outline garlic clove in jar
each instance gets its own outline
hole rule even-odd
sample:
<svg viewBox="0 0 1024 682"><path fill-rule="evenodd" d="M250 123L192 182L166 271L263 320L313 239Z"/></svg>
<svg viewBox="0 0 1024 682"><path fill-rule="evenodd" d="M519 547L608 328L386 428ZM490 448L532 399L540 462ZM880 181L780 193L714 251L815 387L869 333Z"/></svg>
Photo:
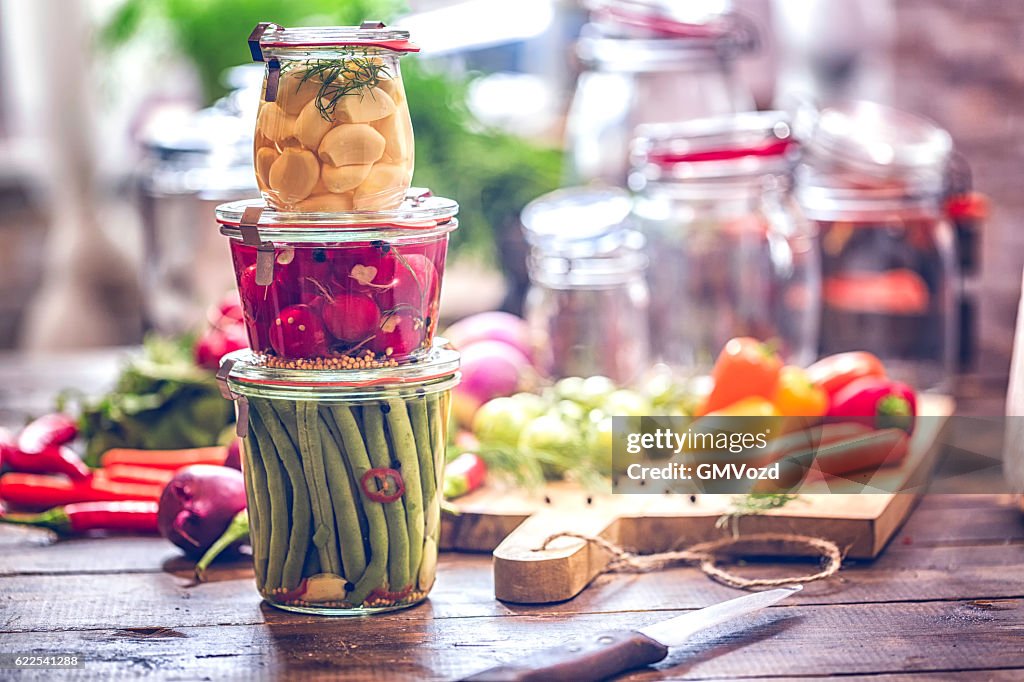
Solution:
<svg viewBox="0 0 1024 682"><path fill-rule="evenodd" d="M261 183L265 186L270 185L269 175L271 167L280 155L274 147L262 146L256 150L254 157L254 163L257 176Z"/></svg>
<svg viewBox="0 0 1024 682"><path fill-rule="evenodd" d="M355 210L380 210L389 209L399 205L404 197L409 181L409 171L402 165L380 163L374 165L366 179L359 186L355 191L353 205Z"/></svg>
<svg viewBox="0 0 1024 682"><path fill-rule="evenodd" d="M269 170L269 183L271 190L277 193L278 199L285 204L292 204L306 198L311 192L319 179L320 171L320 165L313 153L307 150L285 149L278 159L274 161Z"/></svg>
<svg viewBox="0 0 1024 682"><path fill-rule="evenodd" d="M281 107L274 103L263 103L260 108L257 120L257 131L266 138L276 143L281 143L294 135L296 117L287 115Z"/></svg>
<svg viewBox="0 0 1024 682"><path fill-rule="evenodd" d="M338 99L334 112L335 119L342 122L359 123L365 123L381 119L394 113L396 105L393 99L382 89L378 87L358 89L344 95Z"/></svg>
<svg viewBox="0 0 1024 682"><path fill-rule="evenodd" d="M321 159L335 166L362 165L373 163L380 159L384 152L386 142L383 136L371 126L364 124L341 124L329 131L324 137L319 146L319 155Z"/></svg>
<svg viewBox="0 0 1024 682"><path fill-rule="evenodd" d="M397 106L401 104L404 100L404 88L402 82L399 78L382 79L378 83L378 87L390 96Z"/></svg>
<svg viewBox="0 0 1024 682"><path fill-rule="evenodd" d="M319 212L332 213L347 212L353 210L353 196L351 192L342 194L326 193L316 193L301 201L296 204L296 210L304 212Z"/></svg>
<svg viewBox="0 0 1024 682"><path fill-rule="evenodd" d="M412 147L412 134L411 123L405 111L400 109L390 116L376 121L371 124L385 139L386 143L384 155L384 160L389 162L398 163L411 157Z"/></svg>
<svg viewBox="0 0 1024 682"><path fill-rule="evenodd" d="M313 100L318 93L322 85L321 79L314 77L305 78L307 69L297 67L281 73L275 102L287 115L294 116L298 115L307 103Z"/></svg>
<svg viewBox="0 0 1024 682"><path fill-rule="evenodd" d="M294 129L294 135L305 148L311 150L316 150L325 134L329 131L333 124L332 120L326 120L314 102L310 101L303 108L296 118Z"/></svg>
<svg viewBox="0 0 1024 682"><path fill-rule="evenodd" d="M362 165L350 165L337 167L329 165L323 167L321 173L321 180L327 189L333 193L344 193L354 189L368 177L372 167L369 163Z"/></svg>

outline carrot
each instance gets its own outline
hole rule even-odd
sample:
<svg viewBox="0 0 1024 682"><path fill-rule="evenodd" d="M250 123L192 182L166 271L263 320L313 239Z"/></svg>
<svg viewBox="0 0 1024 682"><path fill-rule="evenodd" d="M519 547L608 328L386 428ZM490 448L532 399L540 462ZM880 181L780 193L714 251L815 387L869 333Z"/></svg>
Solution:
<svg viewBox="0 0 1024 682"><path fill-rule="evenodd" d="M101 458L101 466L106 467L117 465L125 465L145 467L167 471L175 471L186 466L197 464L224 465L227 457L227 448L223 446L208 447L177 450L148 450L121 448L109 449Z"/></svg>
<svg viewBox="0 0 1024 682"><path fill-rule="evenodd" d="M0 477L0 498L14 506L30 509L45 509L84 502L143 501L158 501L163 491L163 486L122 483L110 481L95 477L87 481L72 481L60 476L41 475L12 472Z"/></svg>
<svg viewBox="0 0 1024 682"><path fill-rule="evenodd" d="M780 463L780 475L777 481L766 480L755 486L754 492L764 493L788 490L800 483L810 471L815 471L828 476L842 476L857 472L865 472L899 463L906 454L908 441L907 433L900 429L885 429L810 448L785 456Z"/></svg>
<svg viewBox="0 0 1024 682"><path fill-rule="evenodd" d="M115 464L105 468L97 470L94 475L98 476L111 482L134 483L149 485L159 485L163 486L170 482L174 475L174 471L124 464Z"/></svg>

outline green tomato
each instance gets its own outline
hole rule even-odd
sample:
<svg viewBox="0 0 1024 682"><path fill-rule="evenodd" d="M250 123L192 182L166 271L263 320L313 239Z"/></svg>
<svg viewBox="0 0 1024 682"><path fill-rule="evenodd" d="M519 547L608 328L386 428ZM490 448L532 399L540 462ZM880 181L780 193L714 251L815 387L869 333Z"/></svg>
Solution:
<svg viewBox="0 0 1024 682"><path fill-rule="evenodd" d="M579 402L582 394L582 390L584 379L580 377L565 377L554 384L554 392L556 399L560 399L571 400Z"/></svg>
<svg viewBox="0 0 1024 682"><path fill-rule="evenodd" d="M612 470L613 434L611 417L604 417L593 425L588 435L588 442L591 459L596 470L605 475Z"/></svg>
<svg viewBox="0 0 1024 682"><path fill-rule="evenodd" d="M538 452L548 452L561 453L568 452L578 445L579 438L578 431L563 420L557 416L549 413L532 420L521 432L518 443L519 449L527 453Z"/></svg>
<svg viewBox="0 0 1024 682"><path fill-rule="evenodd" d="M540 396L534 393L522 392L509 397L518 404L523 411L527 414L528 418L532 419L540 416L546 412L548 408L548 402Z"/></svg>
<svg viewBox="0 0 1024 682"><path fill-rule="evenodd" d="M597 375L589 377L583 381L579 398L579 401L591 408L600 406L617 388L612 380L604 376Z"/></svg>
<svg viewBox="0 0 1024 682"><path fill-rule="evenodd" d="M629 416L633 417L644 416L652 416L653 408L647 398L635 391L627 389L619 389L610 394L603 403L602 408L606 414L614 416Z"/></svg>
<svg viewBox="0 0 1024 682"><path fill-rule="evenodd" d="M563 419L564 420L578 423L585 420L587 413L585 409L579 404L570 400L560 400L551 408L546 413Z"/></svg>
<svg viewBox="0 0 1024 682"><path fill-rule="evenodd" d="M500 397L491 400L480 407L474 416L472 426L473 433L484 445L489 444L514 446L518 443L521 431L530 422L530 417L518 402L508 397Z"/></svg>

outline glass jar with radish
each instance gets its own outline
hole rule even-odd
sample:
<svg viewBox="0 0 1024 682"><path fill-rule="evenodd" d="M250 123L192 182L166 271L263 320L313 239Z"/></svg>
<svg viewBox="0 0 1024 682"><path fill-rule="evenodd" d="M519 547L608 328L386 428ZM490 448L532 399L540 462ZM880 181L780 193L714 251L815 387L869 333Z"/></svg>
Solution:
<svg viewBox="0 0 1024 682"><path fill-rule="evenodd" d="M270 368L248 350L225 356L218 376L225 394L236 401L244 450L244 471L257 589L270 604L286 610L323 615L363 615L405 608L425 599L435 580L451 387L458 383L459 353L438 347L416 364L396 368L318 372Z"/></svg>
<svg viewBox="0 0 1024 682"><path fill-rule="evenodd" d="M256 127L254 157L257 184L268 205L276 209L327 213L396 209L411 184L414 161L413 133L399 65L400 56L418 50L405 31L388 29L378 22L367 22L358 27L285 28L270 24L258 24L249 41L254 60L267 63Z"/></svg>
<svg viewBox="0 0 1024 682"><path fill-rule="evenodd" d="M327 215L267 211L262 201L244 201L221 205L216 211L222 234L230 239L232 258L251 348L270 366L299 369L355 369L390 366L428 353L437 326L439 301L449 233L458 227L456 202L427 195L409 198L398 210Z"/></svg>

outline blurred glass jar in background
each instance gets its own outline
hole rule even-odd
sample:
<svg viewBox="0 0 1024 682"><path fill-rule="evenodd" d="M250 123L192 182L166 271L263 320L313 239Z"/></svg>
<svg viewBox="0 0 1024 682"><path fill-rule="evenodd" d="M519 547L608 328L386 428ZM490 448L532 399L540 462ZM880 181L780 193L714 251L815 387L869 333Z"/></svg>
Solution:
<svg viewBox="0 0 1024 682"><path fill-rule="evenodd" d="M820 272L815 230L800 214L789 194L794 145L785 115L779 112L760 112L705 119L681 124L658 124L638 127L630 185L636 193L634 208L637 228L646 236L650 263L648 281L651 294L651 340L655 357L672 368L706 373L726 341L739 335L774 341L787 361L805 365L815 358L819 318Z"/></svg>
<svg viewBox="0 0 1024 682"><path fill-rule="evenodd" d="M796 196L805 214L816 224L821 236L823 287L821 354L867 349L882 358L891 375L921 389L949 390L957 361L959 286L956 239L944 209L952 141L948 133L926 119L875 103L850 101L819 112L803 133L803 158L797 173Z"/></svg>
<svg viewBox="0 0 1024 682"><path fill-rule="evenodd" d="M252 140L262 69L249 64L231 69L225 74L232 91L212 106L195 113L182 125L164 125L157 120L143 136L144 162L137 176L139 209L143 226L145 254L141 276L144 294L147 326L167 335L194 330L207 310L235 286L228 248L215 229L211 229L214 208L221 203L259 195L252 171Z"/></svg>
<svg viewBox="0 0 1024 682"><path fill-rule="evenodd" d="M644 277L646 262L643 236L628 227L631 199L623 189L566 188L543 196L530 203L522 213L525 237L531 248L528 264L531 285L525 301L525 315L536 340L542 370L550 378L603 375L624 386L636 381L650 366L648 331L648 292Z"/></svg>
<svg viewBox="0 0 1024 682"><path fill-rule="evenodd" d="M728 13L728 3L719 1L671 2L664 0L594 0L591 4L591 22L584 26L577 50L585 69L579 78L567 121L568 172L573 182L584 183L595 180L616 186L625 186L629 168L629 145L637 124L675 122L754 109L753 97L735 74L735 59L758 48L756 28L743 16Z"/></svg>

